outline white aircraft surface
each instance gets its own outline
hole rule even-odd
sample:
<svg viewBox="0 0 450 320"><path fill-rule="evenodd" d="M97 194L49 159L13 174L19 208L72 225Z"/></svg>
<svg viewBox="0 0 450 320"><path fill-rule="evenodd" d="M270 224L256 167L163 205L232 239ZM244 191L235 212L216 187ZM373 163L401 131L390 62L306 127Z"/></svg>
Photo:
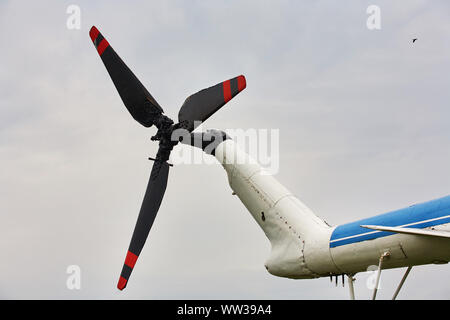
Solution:
<svg viewBox="0 0 450 320"><path fill-rule="evenodd" d="M332 227L316 215L304 204L272 176L266 173L249 155L244 152L230 139L226 139L215 147L215 156L227 172L229 183L233 191L239 198L265 233L271 244L271 253L264 265L269 273L277 276L296 279L307 279L323 277L348 276L351 299L354 299L353 278L356 273L366 271L369 266L378 265L377 280L372 298L375 299L381 270L405 267L406 271L393 297L395 299L412 267L417 265L434 264L444 264L450 262L450 196L353 222Z"/></svg>

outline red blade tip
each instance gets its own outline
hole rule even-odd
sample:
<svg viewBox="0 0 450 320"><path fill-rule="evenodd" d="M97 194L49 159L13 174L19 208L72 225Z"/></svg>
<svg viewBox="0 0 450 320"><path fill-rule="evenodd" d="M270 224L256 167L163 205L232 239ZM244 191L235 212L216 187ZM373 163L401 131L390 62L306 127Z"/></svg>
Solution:
<svg viewBox="0 0 450 320"><path fill-rule="evenodd" d="M241 75L237 77L238 83L238 88L239 92L246 88L246 81L245 76Z"/></svg>
<svg viewBox="0 0 450 320"><path fill-rule="evenodd" d="M94 42L97 37L99 33L99 31L95 26L91 26L93 27L91 28L89 34L93 42Z"/></svg>
<svg viewBox="0 0 450 320"><path fill-rule="evenodd" d="M121 276L120 275L119 281L117 287L119 290L123 290L126 286L127 282L127 280Z"/></svg>

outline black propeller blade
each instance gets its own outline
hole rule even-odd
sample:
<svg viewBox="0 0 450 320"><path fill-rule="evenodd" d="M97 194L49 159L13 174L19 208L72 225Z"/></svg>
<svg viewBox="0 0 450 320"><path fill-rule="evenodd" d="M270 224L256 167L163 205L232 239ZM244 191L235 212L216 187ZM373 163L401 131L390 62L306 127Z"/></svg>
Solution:
<svg viewBox="0 0 450 320"><path fill-rule="evenodd" d="M175 130L181 128L193 131L199 122L203 122L246 87L246 81L244 76L239 76L198 92L187 98L179 112L179 123L175 125L173 121L163 114L163 110L147 90L116 53L94 25L90 31L90 36L122 100L134 119L146 127L154 125L159 129L151 139L159 142L159 149L155 159L146 191L118 284L118 289L123 290L126 286L132 271L144 245L159 209L167 186L169 167L168 160L172 149L179 141L172 141L172 137ZM201 147L208 153L214 154L214 147L227 138L224 132L211 132L206 134L193 134L194 141L200 141L197 146L196 142L192 145Z"/></svg>
<svg viewBox="0 0 450 320"><path fill-rule="evenodd" d="M179 112L178 117L180 124L189 131L193 131L200 123L206 120L240 92L246 88L246 81L245 76L241 75L234 78L220 83L214 86L202 90L190 96L186 99Z"/></svg>
<svg viewBox="0 0 450 320"><path fill-rule="evenodd" d="M147 188L140 211L130 244L123 267L117 287L122 291L125 287L138 257L145 243L158 211L166 189L168 179L169 167L168 163L155 160L150 177Z"/></svg>
<svg viewBox="0 0 450 320"><path fill-rule="evenodd" d="M117 54L94 25L90 31L90 36L114 84L123 102L135 120L142 124L144 127L151 127L163 112L163 110L156 101L138 79Z"/></svg>

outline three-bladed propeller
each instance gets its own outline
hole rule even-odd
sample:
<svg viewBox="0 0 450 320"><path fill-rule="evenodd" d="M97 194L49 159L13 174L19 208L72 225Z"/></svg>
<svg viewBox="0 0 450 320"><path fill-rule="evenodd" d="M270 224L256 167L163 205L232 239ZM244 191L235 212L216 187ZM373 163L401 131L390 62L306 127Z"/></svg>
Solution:
<svg viewBox="0 0 450 320"><path fill-rule="evenodd" d="M89 34L121 98L125 106L136 121L146 127L154 125L158 128L157 134L150 139L154 141L159 141L159 148L152 169L144 198L119 280L118 287L121 291L125 288L138 257L144 245L163 199L167 184L169 171L168 159L173 148L179 141L172 138L172 133L178 129L184 129L191 133L199 124L207 119L246 87L246 81L244 76L239 76L198 92L188 97L180 109L178 117L179 123L175 124L170 118L165 115L163 110L143 85L112 48L94 25Z"/></svg>

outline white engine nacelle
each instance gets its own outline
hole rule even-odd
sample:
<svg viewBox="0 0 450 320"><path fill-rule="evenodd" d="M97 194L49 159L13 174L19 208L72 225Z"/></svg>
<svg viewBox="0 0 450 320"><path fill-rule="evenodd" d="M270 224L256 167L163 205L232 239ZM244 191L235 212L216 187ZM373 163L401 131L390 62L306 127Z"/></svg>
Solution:
<svg viewBox="0 0 450 320"><path fill-rule="evenodd" d="M229 183L232 189L249 211L265 233L272 246L271 253L265 265L269 273L278 276L298 279L313 278L329 274L330 270L334 270L334 265L331 260L328 244L331 228L295 197L272 176L267 173L249 156L238 148L232 139L227 139L215 148L215 156L224 167L228 175Z"/></svg>

